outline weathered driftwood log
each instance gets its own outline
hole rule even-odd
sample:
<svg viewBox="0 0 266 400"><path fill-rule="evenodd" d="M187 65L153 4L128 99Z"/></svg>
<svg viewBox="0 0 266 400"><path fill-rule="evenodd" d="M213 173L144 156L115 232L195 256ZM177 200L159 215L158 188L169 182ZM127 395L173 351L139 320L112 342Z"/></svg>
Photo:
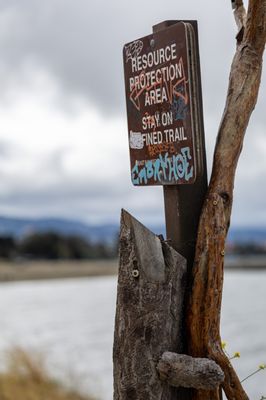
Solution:
<svg viewBox="0 0 266 400"><path fill-rule="evenodd" d="M236 0L236 17L243 26L243 35L238 37L238 44L236 53L232 64L227 98L224 112L218 134L211 179L204 207L200 219L193 272L192 292L188 311L187 326L189 345L189 354L195 357L207 357L212 359L220 365L225 374L225 379L222 385L228 400L247 400L248 398L228 358L224 353L221 345L220 330L220 313L222 296L224 253L225 241L230 221L235 173L239 156L242 148L244 136L252 111L256 103L260 84L263 54L265 46L266 34L266 0L249 0L247 19L243 15L243 0ZM221 399L221 393L217 390L206 392L199 390L193 394L193 400L216 400Z"/></svg>
<svg viewBox="0 0 266 400"><path fill-rule="evenodd" d="M220 367L212 360L204 358L195 358L185 355L178 354L170 352L165 352L162 357L157 367L161 379L167 381L169 385L177 387L196 388L194 389L213 390L224 381L224 374Z"/></svg>
<svg viewBox="0 0 266 400"><path fill-rule="evenodd" d="M166 382L162 382L159 378L156 367L164 351L182 352L183 341L181 336L182 328L184 293L186 285L186 263L185 259L126 212L122 210L120 240L120 261L118 283L113 359L114 365L114 400L167 400L186 399L185 395L179 396L180 390L169 386Z"/></svg>

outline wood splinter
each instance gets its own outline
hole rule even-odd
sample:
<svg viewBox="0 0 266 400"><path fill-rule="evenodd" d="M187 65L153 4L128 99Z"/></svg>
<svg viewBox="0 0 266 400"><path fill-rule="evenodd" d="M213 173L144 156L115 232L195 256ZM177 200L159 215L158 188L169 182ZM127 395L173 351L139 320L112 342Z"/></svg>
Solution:
<svg viewBox="0 0 266 400"><path fill-rule="evenodd" d="M167 381L169 385L176 387L195 388L195 389L212 390L216 389L224 380L224 374L221 368L212 360L205 358L196 358L186 355L169 352L164 352L158 364L157 368L161 380Z"/></svg>

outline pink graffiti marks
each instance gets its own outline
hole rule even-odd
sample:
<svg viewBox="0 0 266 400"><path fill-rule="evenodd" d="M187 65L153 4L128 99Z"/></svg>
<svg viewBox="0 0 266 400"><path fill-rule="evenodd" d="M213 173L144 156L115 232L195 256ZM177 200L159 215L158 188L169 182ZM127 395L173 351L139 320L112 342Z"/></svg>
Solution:
<svg viewBox="0 0 266 400"><path fill-rule="evenodd" d="M127 63L130 59L135 58L140 54L143 48L143 43L141 40L137 40L133 42L126 46L125 45L126 61Z"/></svg>
<svg viewBox="0 0 266 400"><path fill-rule="evenodd" d="M179 98L186 107L189 101L188 86L188 80L185 73L184 64L182 56L176 66L171 65L170 68L162 67L154 71L147 72L146 70L142 70L140 74L130 79L130 99L138 111L140 111L141 105L141 95L145 98L144 102L145 106L159 103L168 102L172 105L175 100Z"/></svg>

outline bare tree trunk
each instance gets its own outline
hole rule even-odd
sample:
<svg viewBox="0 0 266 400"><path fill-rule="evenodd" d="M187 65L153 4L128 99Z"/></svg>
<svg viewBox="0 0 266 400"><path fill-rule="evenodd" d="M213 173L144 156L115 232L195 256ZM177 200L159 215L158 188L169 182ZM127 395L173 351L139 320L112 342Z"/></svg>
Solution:
<svg viewBox="0 0 266 400"><path fill-rule="evenodd" d="M187 313L187 329L189 340L189 354L195 357L207 357L217 362L225 373L225 380L222 386L229 400L244 400L249 399L221 346L220 331L220 316L223 281L224 252L226 236L230 223L235 172L249 118L256 104L261 79L262 61L266 36L266 0L250 0L246 19L243 10L243 0L236 0L236 9L235 14L239 29L237 50L232 64L226 104L218 134L214 158L212 174L199 225L193 274L193 280L191 298ZM197 390L193 396L193 400L220 400L220 390L205 391Z"/></svg>

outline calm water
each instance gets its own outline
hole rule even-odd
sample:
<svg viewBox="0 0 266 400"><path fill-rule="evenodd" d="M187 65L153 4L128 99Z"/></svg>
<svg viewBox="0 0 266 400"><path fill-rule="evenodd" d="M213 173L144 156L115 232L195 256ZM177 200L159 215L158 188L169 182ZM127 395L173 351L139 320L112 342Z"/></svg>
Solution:
<svg viewBox="0 0 266 400"><path fill-rule="evenodd" d="M0 324L1 328L0 343L0 351L18 345L28 349L32 349L40 351L44 354L48 365L58 377L62 378L71 384L75 384L85 391L89 389L103 400L112 400L112 347L114 314L115 310L116 278L112 277L105 278L76 279L70 280L11 283L0 284ZM223 316L223 338L228 344L228 350L231 354L237 351L241 352L241 358L233 362L242 378L257 368L258 364L266 362L266 271L253 273L244 272L226 272L224 293ZM262 371L256 376L250 379L245 385L251 400L259 400L262 394L266 395L266 371Z"/></svg>

